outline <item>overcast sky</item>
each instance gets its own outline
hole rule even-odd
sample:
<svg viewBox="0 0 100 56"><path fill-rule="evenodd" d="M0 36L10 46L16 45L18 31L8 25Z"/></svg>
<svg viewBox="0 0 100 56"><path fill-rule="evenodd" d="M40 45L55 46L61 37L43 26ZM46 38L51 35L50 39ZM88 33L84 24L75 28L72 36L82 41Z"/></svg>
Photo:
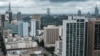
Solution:
<svg viewBox="0 0 100 56"><path fill-rule="evenodd" d="M78 11L79 9L83 12L81 13L88 13L86 12L94 13L94 9L97 3L97 5L100 10L100 0L4 0L0 0L0 15L2 13L6 13L4 12L8 10L9 1L11 2L12 11L14 14L18 12L19 11L23 13L24 14L29 13L27 14L41 13L46 13L46 9L49 8L51 9L51 13L54 14L63 14L67 13L65 14L72 13L77 13L77 9Z"/></svg>

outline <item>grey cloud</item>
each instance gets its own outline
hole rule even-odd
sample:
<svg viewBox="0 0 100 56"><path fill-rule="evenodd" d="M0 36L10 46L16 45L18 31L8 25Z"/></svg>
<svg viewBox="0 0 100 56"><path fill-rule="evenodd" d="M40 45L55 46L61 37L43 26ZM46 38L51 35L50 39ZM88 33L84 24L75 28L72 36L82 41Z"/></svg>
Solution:
<svg viewBox="0 0 100 56"><path fill-rule="evenodd" d="M51 2L80 2L91 1L100 1L100 0L48 0Z"/></svg>
<svg viewBox="0 0 100 56"><path fill-rule="evenodd" d="M77 10L80 9L81 9L83 13L85 12L92 11L93 13L94 9L94 8L97 2L96 1L94 2L90 2L95 0L86 1L84 0L85 1L84 3L83 0L74 0L74 1L72 0L13 0L14 2L11 1L11 3L12 7L11 5L13 13L16 13L16 11L21 11L23 13L46 13L46 9L49 8L51 9L51 13L60 13L58 14L63 13L77 13ZM4 11L8 10L8 4L10 3L5 4L7 5L0 6L0 12L2 12L2 10L6 10ZM73 2L75 1L82 1L82 2ZM100 6L100 2L98 6L99 8ZM58 1L58 3L54 3L57 2ZM69 1L71 2L68 2Z"/></svg>
<svg viewBox="0 0 100 56"><path fill-rule="evenodd" d="M0 0L0 1L5 2L10 1L8 0Z"/></svg>
<svg viewBox="0 0 100 56"><path fill-rule="evenodd" d="M74 1L89 1L87 0L50 0L50 2L63 2Z"/></svg>

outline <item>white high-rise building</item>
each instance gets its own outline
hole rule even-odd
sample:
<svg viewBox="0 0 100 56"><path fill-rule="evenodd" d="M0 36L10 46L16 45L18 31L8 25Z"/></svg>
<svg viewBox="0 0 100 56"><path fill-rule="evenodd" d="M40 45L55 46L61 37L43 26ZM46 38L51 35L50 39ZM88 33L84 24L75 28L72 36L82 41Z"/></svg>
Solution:
<svg viewBox="0 0 100 56"><path fill-rule="evenodd" d="M18 35L24 37L28 37L28 22L26 22L22 21L24 22L20 21L18 23Z"/></svg>
<svg viewBox="0 0 100 56"><path fill-rule="evenodd" d="M31 20L31 31L30 35L35 37L36 35L36 20Z"/></svg>
<svg viewBox="0 0 100 56"><path fill-rule="evenodd" d="M35 37L37 34L38 36L38 31L36 31L40 29L40 16L38 15L34 15L31 17L31 21L30 32L30 36Z"/></svg>
<svg viewBox="0 0 100 56"><path fill-rule="evenodd" d="M75 16L70 16L69 15L68 20L64 20L63 23L63 32L62 45L62 56L85 56L86 52L85 53L86 49L85 51L86 47L86 26L87 18L83 17Z"/></svg>

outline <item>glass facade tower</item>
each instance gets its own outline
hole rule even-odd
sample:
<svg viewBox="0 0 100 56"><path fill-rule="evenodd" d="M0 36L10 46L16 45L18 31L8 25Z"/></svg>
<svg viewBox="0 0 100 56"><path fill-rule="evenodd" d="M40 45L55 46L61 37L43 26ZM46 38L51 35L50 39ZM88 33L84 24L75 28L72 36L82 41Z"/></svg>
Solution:
<svg viewBox="0 0 100 56"><path fill-rule="evenodd" d="M85 47L86 43L85 45L86 39L86 35L85 37L86 33L85 34L86 30L86 22L85 17L73 17L71 18L70 16L68 20L64 20L63 23L63 51L62 56L85 56ZM64 46L65 46L65 47L64 48Z"/></svg>

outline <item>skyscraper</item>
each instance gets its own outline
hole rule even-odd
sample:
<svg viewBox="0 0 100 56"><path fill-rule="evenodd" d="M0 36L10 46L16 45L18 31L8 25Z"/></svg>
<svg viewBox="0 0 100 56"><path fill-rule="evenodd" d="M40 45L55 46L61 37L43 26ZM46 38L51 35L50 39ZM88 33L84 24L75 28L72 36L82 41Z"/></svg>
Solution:
<svg viewBox="0 0 100 56"><path fill-rule="evenodd" d="M6 50L4 39L3 35L3 31L4 25L5 15L1 15L0 18L1 16L1 25L0 38L0 56L6 56L7 53Z"/></svg>
<svg viewBox="0 0 100 56"><path fill-rule="evenodd" d="M37 30L40 29L40 17L41 19L40 15L34 15L31 17L31 21L30 25L31 23L30 30L31 30L30 33L31 36L34 37L37 35L38 35Z"/></svg>
<svg viewBox="0 0 100 56"><path fill-rule="evenodd" d="M11 23L12 19L12 14L10 2L9 3L9 11L8 9L9 17L9 23Z"/></svg>
<svg viewBox="0 0 100 56"><path fill-rule="evenodd" d="M3 38L1 32L0 33L0 56L6 56L7 52L6 54L6 50Z"/></svg>
<svg viewBox="0 0 100 56"><path fill-rule="evenodd" d="M22 21L24 22L20 21L18 23L18 35L24 37L28 37L28 22Z"/></svg>
<svg viewBox="0 0 100 56"><path fill-rule="evenodd" d="M2 21L2 26L4 27L5 15L3 14L1 15Z"/></svg>
<svg viewBox="0 0 100 56"><path fill-rule="evenodd" d="M47 8L47 15L50 16L50 8Z"/></svg>
<svg viewBox="0 0 100 56"><path fill-rule="evenodd" d="M99 10L97 6L95 8L95 16L99 16Z"/></svg>
<svg viewBox="0 0 100 56"><path fill-rule="evenodd" d="M81 16L81 10L78 10L78 11L77 15L80 16Z"/></svg>
<svg viewBox="0 0 100 56"><path fill-rule="evenodd" d="M85 56L86 52L85 54L86 48L85 49L86 43L86 18L84 17L74 16L70 16L69 15L68 20L64 20L63 23L63 32L62 45L62 56Z"/></svg>
<svg viewBox="0 0 100 56"><path fill-rule="evenodd" d="M17 20L22 20L21 12L18 12L17 15Z"/></svg>
<svg viewBox="0 0 100 56"><path fill-rule="evenodd" d="M55 42L59 40L59 27L54 26L50 25L48 27L44 27L44 43L45 47L54 47L55 46Z"/></svg>
<svg viewBox="0 0 100 56"><path fill-rule="evenodd" d="M89 20L88 23L88 33L87 46L87 56L100 56L100 20Z"/></svg>

